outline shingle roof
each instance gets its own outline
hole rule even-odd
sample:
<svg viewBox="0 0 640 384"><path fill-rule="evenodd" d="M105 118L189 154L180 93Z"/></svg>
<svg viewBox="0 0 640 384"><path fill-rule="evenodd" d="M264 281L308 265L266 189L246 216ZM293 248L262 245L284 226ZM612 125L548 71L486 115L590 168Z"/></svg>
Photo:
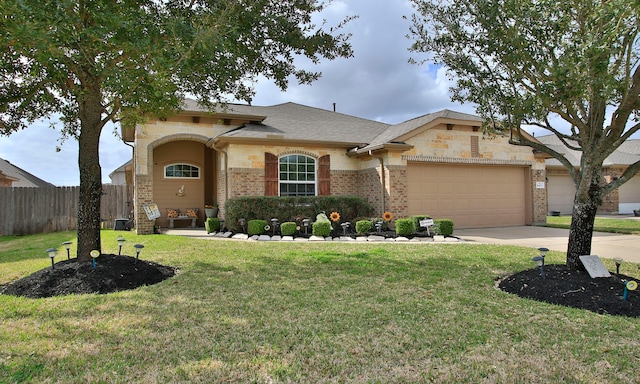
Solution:
<svg viewBox="0 0 640 384"><path fill-rule="evenodd" d="M11 177L18 179L12 183L12 187L54 187L56 186L43 180L18 167L3 159L0 159L0 170L4 174Z"/></svg>
<svg viewBox="0 0 640 384"><path fill-rule="evenodd" d="M640 160L640 140L636 139L630 139L625 142L609 156L605 160L603 165L607 166L624 165L630 165ZM554 134L536 137L541 143L542 143L562 154L567 158L573 166L580 166L581 152L570 149L563 145L561 141ZM562 164L555 158L546 159L547 166L562 166Z"/></svg>
<svg viewBox="0 0 640 384"><path fill-rule="evenodd" d="M252 117L251 122L245 124L238 128L220 135L217 139L231 138L242 139L279 139L289 141L330 142L347 147L358 147L361 152L384 144L397 143L397 139L440 118L455 120L472 121L482 123L483 119L477 116L448 110L444 110L428 114L394 125L348 115L328 110L288 102L271 106L254 106L239 104L228 104L224 107L219 108L218 113L229 115L237 114ZM186 100L184 106L185 112L200 112L205 113L207 110L198 105L194 100Z"/></svg>
<svg viewBox="0 0 640 384"><path fill-rule="evenodd" d="M479 126L483 121L483 119L477 116L453 111L446 109L437 112L428 114L391 126L373 139L366 147L362 148L362 150L366 150L371 147L375 147L383 144L392 142L406 134L412 131L428 124L440 118L455 120L477 121Z"/></svg>

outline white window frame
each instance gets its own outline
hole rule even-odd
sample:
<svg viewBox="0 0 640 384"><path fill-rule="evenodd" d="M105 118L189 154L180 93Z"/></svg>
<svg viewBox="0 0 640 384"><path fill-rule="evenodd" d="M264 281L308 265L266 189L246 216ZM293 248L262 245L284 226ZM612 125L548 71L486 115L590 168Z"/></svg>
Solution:
<svg viewBox="0 0 640 384"><path fill-rule="evenodd" d="M195 165L186 163L173 163L165 166L163 171L163 175L165 179L186 179L193 180L200 179L201 177L201 168ZM186 166L196 170L197 170L198 177L188 176L167 176L167 172L168 168L172 167L176 167L174 166Z"/></svg>
<svg viewBox="0 0 640 384"><path fill-rule="evenodd" d="M278 195L282 197L282 184L293 184L298 185L302 184L309 185L313 185L314 191L314 195L308 195L304 194L300 195L294 195L288 194L283 196L318 196L318 159L314 157L305 154L295 153L291 153L286 155L280 156L278 159ZM303 180L282 180L281 175L281 161L285 158L291 157L292 156L300 156L313 161L313 181ZM302 165L296 162L295 165ZM302 174L309 174L308 172ZM285 163L288 164L293 164L291 163Z"/></svg>

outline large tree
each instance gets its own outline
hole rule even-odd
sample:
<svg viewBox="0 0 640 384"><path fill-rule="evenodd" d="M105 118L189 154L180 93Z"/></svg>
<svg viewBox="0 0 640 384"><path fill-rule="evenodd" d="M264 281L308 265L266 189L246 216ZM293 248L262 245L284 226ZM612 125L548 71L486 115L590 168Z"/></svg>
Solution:
<svg viewBox="0 0 640 384"><path fill-rule="evenodd" d="M304 56L316 63L323 58L349 57L352 52L346 36L313 24L311 18L327 5L312 0L0 0L0 131L5 135L25 127L37 119L60 115L63 123L62 135L78 139L80 180L78 223L78 260L90 260L90 250L100 250L100 201L102 189L98 150L101 130L109 121L132 124L150 115L162 116L179 109L186 95L196 96L203 105L211 107L227 97L250 101L252 94L252 83L259 74L272 80L284 91L291 77L302 83L309 83L318 78L319 73L299 69L293 64L295 56Z"/></svg>
<svg viewBox="0 0 640 384"><path fill-rule="evenodd" d="M568 169L576 188L567 254L567 265L572 268L582 268L578 256L590 254L594 221L597 210L606 195L632 178L640 168L640 161L630 165L618 179L609 183L603 182L603 162L626 140L640 129L637 118L640 105L640 69L638 65L640 18L640 2L636 0L589 0L579 1L557 0L436 0L430 1L412 0L417 10L413 17L410 37L414 39L412 49L416 52L429 54L428 59L445 66L456 83L452 90L454 100L475 103L479 114L486 118L484 129L512 134L512 144L529 146L556 158ZM523 125L541 127L556 135L567 148L581 152L580 166L575 168L563 154L528 138L520 132Z"/></svg>

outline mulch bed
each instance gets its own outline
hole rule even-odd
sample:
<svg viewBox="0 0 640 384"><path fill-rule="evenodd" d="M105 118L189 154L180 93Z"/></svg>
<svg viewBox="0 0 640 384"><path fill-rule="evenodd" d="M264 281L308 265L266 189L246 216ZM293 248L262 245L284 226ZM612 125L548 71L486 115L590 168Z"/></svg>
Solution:
<svg viewBox="0 0 640 384"><path fill-rule="evenodd" d="M498 282L498 287L502 290L522 297L555 304L587 310L601 314L616 315L632 317L640 317L640 290L628 291L627 299L623 300L625 281L637 280L625 275L612 273L611 278L591 278L587 271L577 270L570 270L564 265L545 265L545 280L541 276L539 268L535 268L516 273L502 279Z"/></svg>
<svg viewBox="0 0 640 384"><path fill-rule="evenodd" d="M137 288L142 286L155 284L175 275L176 271L174 268L143 260L137 260L133 257L110 254L102 254L96 260L95 269L92 262L84 262L80 263L73 259L56 263L54 268L49 267L34 273L24 278L11 282L0 287L1 294L38 298L74 294L102 294Z"/></svg>

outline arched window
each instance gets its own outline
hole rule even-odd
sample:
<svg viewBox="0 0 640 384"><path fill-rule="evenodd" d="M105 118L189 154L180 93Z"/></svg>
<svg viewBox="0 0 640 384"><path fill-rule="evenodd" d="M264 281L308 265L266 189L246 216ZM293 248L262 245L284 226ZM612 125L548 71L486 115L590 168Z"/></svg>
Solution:
<svg viewBox="0 0 640 384"><path fill-rule="evenodd" d="M200 169L199 167L187 164L173 164L165 166L164 170L164 174L165 178L179 178L183 179L188 178L200 179Z"/></svg>
<svg viewBox="0 0 640 384"><path fill-rule="evenodd" d="M315 196L317 192L316 160L310 156L292 154L281 157L278 162L279 166L279 196Z"/></svg>

